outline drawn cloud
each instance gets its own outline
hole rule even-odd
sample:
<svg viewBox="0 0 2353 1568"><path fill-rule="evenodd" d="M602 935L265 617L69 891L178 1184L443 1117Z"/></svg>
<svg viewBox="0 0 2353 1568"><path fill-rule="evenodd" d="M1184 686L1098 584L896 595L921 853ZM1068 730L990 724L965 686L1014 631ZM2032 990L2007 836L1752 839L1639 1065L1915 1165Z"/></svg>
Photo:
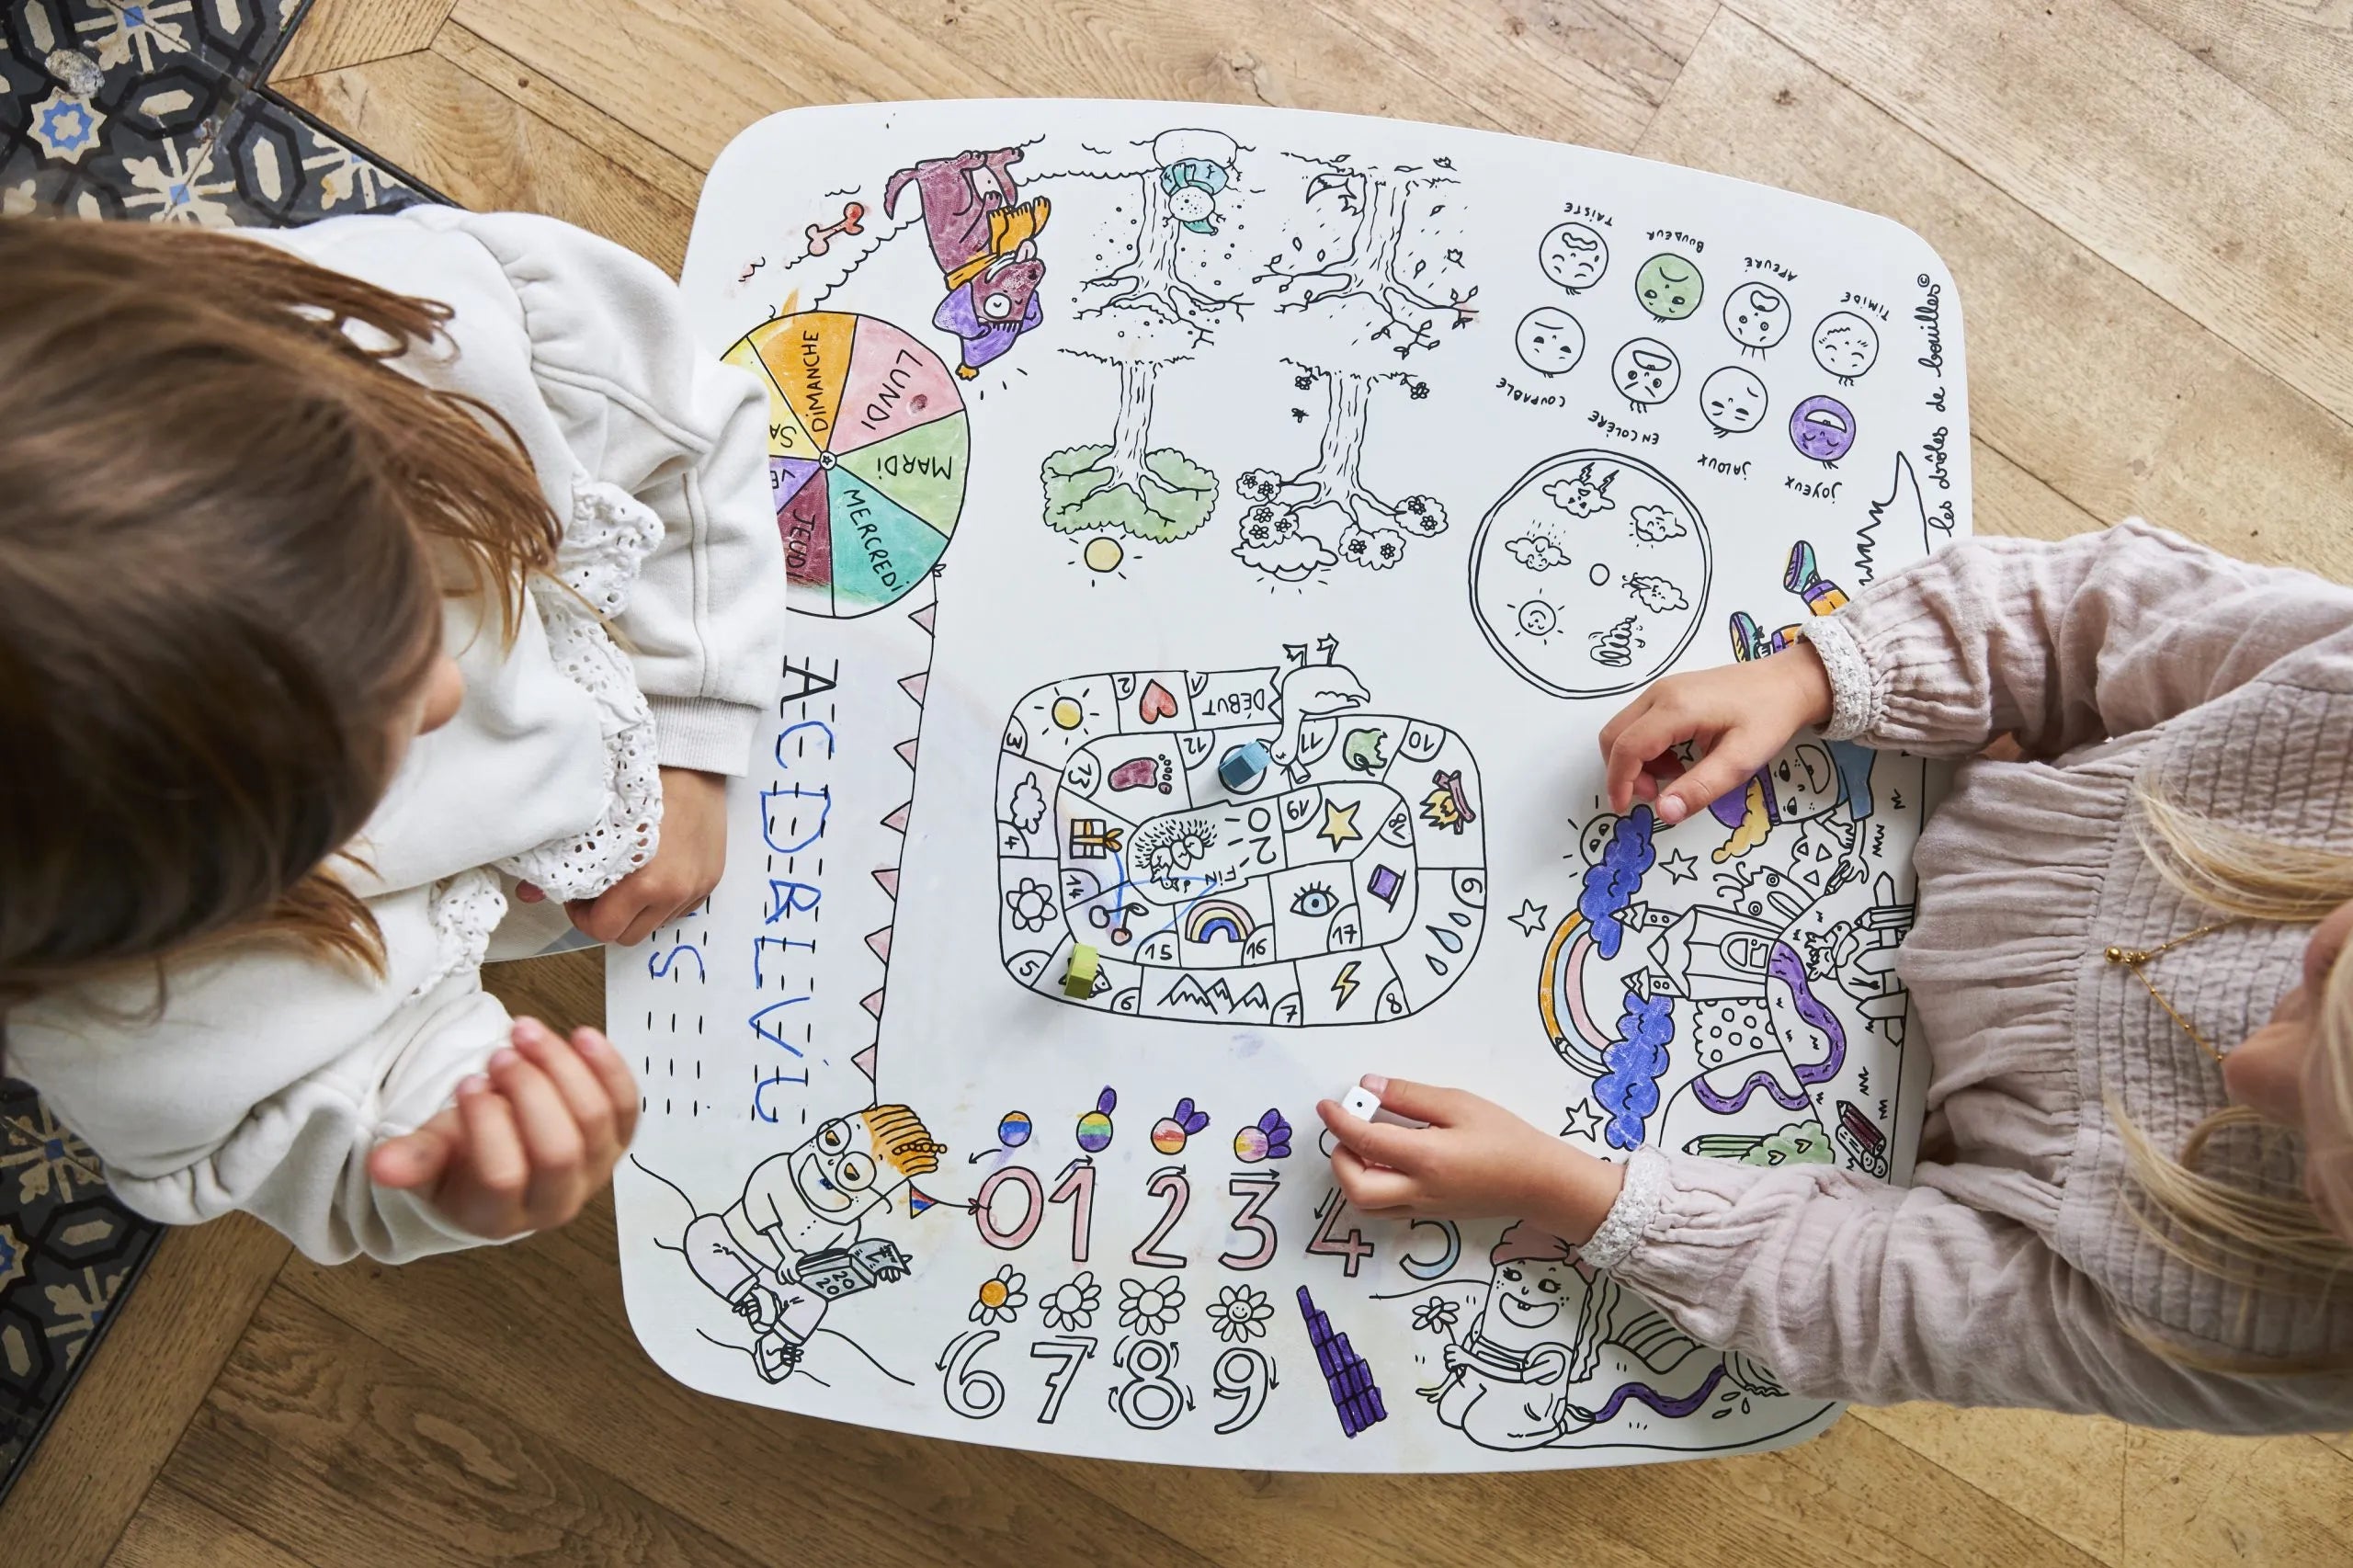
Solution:
<svg viewBox="0 0 2353 1568"><path fill-rule="evenodd" d="M1654 818L1647 805L1619 820L1598 861L1585 872L1577 908L1592 930L1595 945L1606 960L1616 958L1625 935L1620 917L1632 897L1639 892L1643 877L1656 862L1651 836Z"/></svg>
<svg viewBox="0 0 2353 1568"><path fill-rule="evenodd" d="M1034 833L1042 822L1047 812L1047 803L1034 775L1025 775L1015 787L1009 804L1009 816L1012 823L1025 835Z"/></svg>
<svg viewBox="0 0 2353 1568"><path fill-rule="evenodd" d="M1659 614L1688 608L1688 601L1679 587L1666 579L1637 573L1626 574L1623 584L1652 614Z"/></svg>
<svg viewBox="0 0 2353 1568"><path fill-rule="evenodd" d="M1541 535L1530 535L1506 541L1506 548L1516 561L1530 571L1540 572L1570 564L1570 557L1556 540Z"/></svg>
<svg viewBox="0 0 2353 1568"><path fill-rule="evenodd" d="M1595 484L1589 464L1574 478L1553 481L1543 487L1544 493L1557 507L1574 517L1582 517L1614 508L1617 504L1608 496L1608 483Z"/></svg>
<svg viewBox="0 0 2353 1568"><path fill-rule="evenodd" d="M1665 506L1656 505L1637 506L1631 512L1632 527L1637 539L1649 543L1657 543L1684 536L1688 531L1686 526Z"/></svg>
<svg viewBox="0 0 2353 1568"><path fill-rule="evenodd" d="M1245 544L1235 547L1232 553L1246 564L1283 582L1300 582L1322 569L1336 564L1338 558L1322 540L1305 533L1292 533L1263 546Z"/></svg>
<svg viewBox="0 0 2353 1568"><path fill-rule="evenodd" d="M1617 1027L1620 1038L1602 1051L1606 1072L1595 1084L1595 1097L1611 1115L1604 1130L1605 1142L1614 1148L1632 1150L1643 1142L1646 1119L1661 1103L1657 1081L1668 1066L1667 1044L1673 1038L1672 999L1665 994L1648 999L1628 991Z"/></svg>

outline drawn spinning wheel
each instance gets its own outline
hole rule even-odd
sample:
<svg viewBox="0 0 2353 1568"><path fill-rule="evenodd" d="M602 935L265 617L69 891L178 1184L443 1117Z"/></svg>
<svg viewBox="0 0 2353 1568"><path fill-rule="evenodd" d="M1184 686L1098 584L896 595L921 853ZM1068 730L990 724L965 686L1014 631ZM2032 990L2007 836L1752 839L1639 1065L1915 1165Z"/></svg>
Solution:
<svg viewBox="0 0 2353 1568"><path fill-rule="evenodd" d="M808 312L783 316L754 329L728 350L724 360L760 376L770 392L769 465L773 497L788 564L791 608L839 619L861 616L888 606L910 591L939 562L963 505L970 431L955 377L939 358L905 332L880 318L836 312Z"/></svg>

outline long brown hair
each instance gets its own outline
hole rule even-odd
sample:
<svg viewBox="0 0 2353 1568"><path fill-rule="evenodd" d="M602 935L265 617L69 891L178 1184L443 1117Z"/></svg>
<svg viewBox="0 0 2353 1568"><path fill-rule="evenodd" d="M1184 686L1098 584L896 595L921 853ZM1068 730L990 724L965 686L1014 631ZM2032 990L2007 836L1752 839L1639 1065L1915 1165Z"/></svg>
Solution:
<svg viewBox="0 0 2353 1568"><path fill-rule="evenodd" d="M450 311L330 271L256 240L175 227L0 219L0 1017L12 1003L230 936L286 937L381 971L381 936L362 903L329 869L385 792L401 721L440 646L444 595L483 595L508 638L519 624L524 579L551 562L559 531L515 434L484 405L411 381L392 361L432 350Z"/></svg>

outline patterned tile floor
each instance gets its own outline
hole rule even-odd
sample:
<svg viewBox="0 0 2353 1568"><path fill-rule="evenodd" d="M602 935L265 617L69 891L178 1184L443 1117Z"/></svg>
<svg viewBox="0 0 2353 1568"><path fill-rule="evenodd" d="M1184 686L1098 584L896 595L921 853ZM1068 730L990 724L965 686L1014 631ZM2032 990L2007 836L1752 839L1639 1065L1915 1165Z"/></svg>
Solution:
<svg viewBox="0 0 2353 1568"><path fill-rule="evenodd" d="M29 213L277 228L353 212L391 210L439 197L283 102L264 85L268 67L306 11L308 0L159 0L147 4L107 4L100 0L0 0L0 217ZM96 1349L108 1322L150 1257L162 1229L125 1210L106 1189L95 1154L55 1120L27 1085L0 1079L0 1496L4 1494Z"/></svg>

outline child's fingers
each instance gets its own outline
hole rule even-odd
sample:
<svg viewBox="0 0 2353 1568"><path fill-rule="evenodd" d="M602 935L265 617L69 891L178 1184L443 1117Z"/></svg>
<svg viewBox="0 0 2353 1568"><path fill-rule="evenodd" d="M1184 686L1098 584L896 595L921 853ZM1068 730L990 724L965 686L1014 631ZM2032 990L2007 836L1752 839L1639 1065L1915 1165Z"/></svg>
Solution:
<svg viewBox="0 0 2353 1568"><path fill-rule="evenodd" d="M1317 1113L1342 1146L1366 1161L1397 1169L1410 1169L1418 1164L1418 1152L1415 1145L1418 1134L1415 1130L1364 1120L1352 1116L1336 1102L1328 1099L1318 1102Z"/></svg>
<svg viewBox="0 0 2353 1568"><path fill-rule="evenodd" d="M492 1058L491 1078L513 1109L529 1166L529 1186L535 1200L542 1188L569 1179L577 1170L585 1150L581 1131L550 1078L516 1051L501 1051Z"/></svg>
<svg viewBox="0 0 2353 1568"><path fill-rule="evenodd" d="M624 1149L631 1142L640 1110L640 1097L636 1082L627 1064L608 1037L596 1030L585 1028L574 1031L571 1038L572 1047L596 1075L613 1109L617 1142Z"/></svg>
<svg viewBox="0 0 2353 1568"><path fill-rule="evenodd" d="M1478 1098L1461 1090L1389 1077L1375 1088L1384 1108L1401 1116L1441 1127L1459 1125L1479 1103ZM1389 1128L1392 1131L1413 1135L1413 1130Z"/></svg>
<svg viewBox="0 0 2353 1568"><path fill-rule="evenodd" d="M1661 794L1657 808L1661 819L1672 826L1742 786L1765 758L1750 759L1751 747L1736 733L1723 738Z"/></svg>
<svg viewBox="0 0 2353 1568"><path fill-rule="evenodd" d="M1605 754L1605 790L1612 811L1622 814L1631 808L1634 782L1647 762L1692 734L1695 725L1678 713L1655 704L1617 734Z"/></svg>
<svg viewBox="0 0 2353 1568"><path fill-rule="evenodd" d="M457 1107L464 1135L464 1155L472 1185L504 1207L518 1204L526 1189L530 1174L521 1138L507 1100L491 1087L488 1079L478 1076L460 1085Z"/></svg>
<svg viewBox="0 0 2353 1568"><path fill-rule="evenodd" d="M1332 1163L1335 1175L1348 1202L1362 1211L1369 1211L1408 1206L1419 1196L1418 1183L1405 1173L1370 1165L1345 1145L1333 1151Z"/></svg>
<svg viewBox="0 0 2353 1568"><path fill-rule="evenodd" d="M517 1049L547 1075L561 1097L581 1136L588 1159L602 1162L610 1161L617 1148L616 1118L613 1104L596 1074L573 1049L537 1019L516 1019L515 1037Z"/></svg>
<svg viewBox="0 0 2353 1568"><path fill-rule="evenodd" d="M430 1187L441 1177L458 1146L459 1124L455 1110L445 1111L408 1134L385 1141L371 1151L367 1166L372 1182L399 1191Z"/></svg>
<svg viewBox="0 0 2353 1568"><path fill-rule="evenodd" d="M1598 737L1599 747L1605 758L1612 752L1618 736L1632 722L1639 719L1654 703L1656 687L1645 687L1635 699L1619 710L1603 727Z"/></svg>

